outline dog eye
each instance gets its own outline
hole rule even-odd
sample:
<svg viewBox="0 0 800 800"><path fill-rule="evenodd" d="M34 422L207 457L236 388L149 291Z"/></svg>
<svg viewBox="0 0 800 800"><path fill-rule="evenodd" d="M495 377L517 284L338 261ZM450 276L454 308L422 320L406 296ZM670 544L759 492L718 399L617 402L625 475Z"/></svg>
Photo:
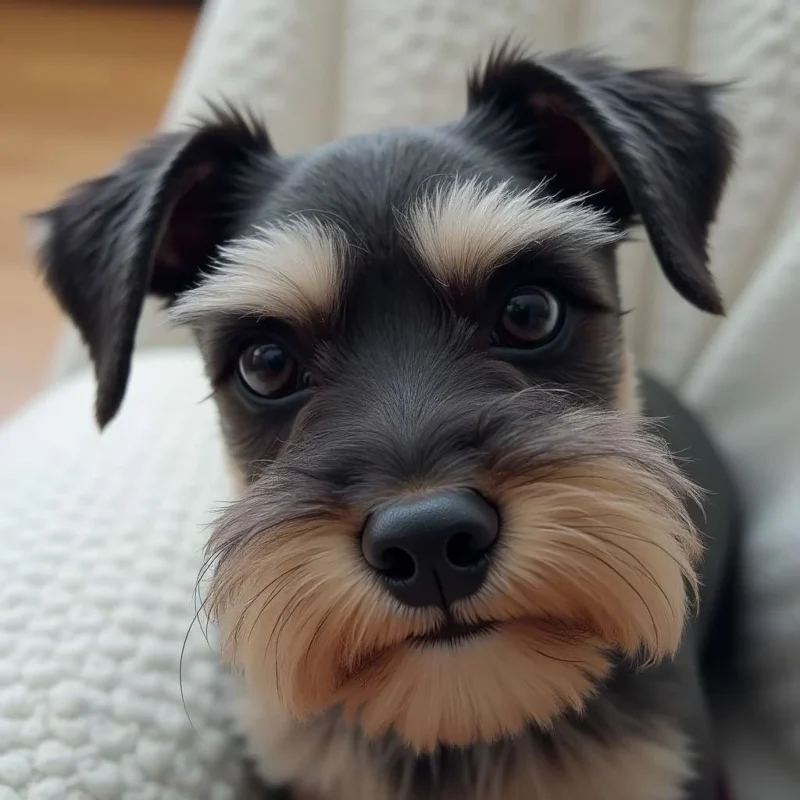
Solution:
<svg viewBox="0 0 800 800"><path fill-rule="evenodd" d="M301 388L298 363L280 343L269 341L249 346L241 353L238 364L238 377L249 391L261 398L268 399L276 399L290 395Z"/></svg>
<svg viewBox="0 0 800 800"><path fill-rule="evenodd" d="M532 348L544 345L555 338L563 324L563 314L562 305L552 293L540 287L524 287L516 290L507 300L501 314L496 333L499 344L519 348Z"/></svg>

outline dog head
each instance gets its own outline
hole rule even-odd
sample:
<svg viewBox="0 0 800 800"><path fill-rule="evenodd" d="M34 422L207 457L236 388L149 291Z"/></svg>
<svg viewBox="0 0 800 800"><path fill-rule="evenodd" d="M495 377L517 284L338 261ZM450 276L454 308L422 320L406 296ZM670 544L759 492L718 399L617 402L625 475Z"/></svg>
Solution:
<svg viewBox="0 0 800 800"><path fill-rule="evenodd" d="M692 304L716 314L722 305L706 264L706 240L731 159L731 130L715 110L715 89L666 70L627 71L593 56L574 52L537 60L504 48L470 79L468 110L460 120L440 127L399 129L347 139L293 157L278 156L261 126L227 111L190 130L160 134L107 175L76 187L61 203L41 215L43 275L89 345L98 380L97 417L103 425L116 414L124 393L138 317L147 292L169 298L175 318L193 328L207 364L230 453L243 482L242 497L223 514L209 543L211 612L220 622L227 656L264 701L298 719L337 710L373 737L392 730L419 751L512 735L528 724L547 726L564 710L579 710L618 657L653 661L674 653L682 634L700 546L683 504L692 490L632 408L615 267L616 248L629 226L642 222L669 282Z"/></svg>

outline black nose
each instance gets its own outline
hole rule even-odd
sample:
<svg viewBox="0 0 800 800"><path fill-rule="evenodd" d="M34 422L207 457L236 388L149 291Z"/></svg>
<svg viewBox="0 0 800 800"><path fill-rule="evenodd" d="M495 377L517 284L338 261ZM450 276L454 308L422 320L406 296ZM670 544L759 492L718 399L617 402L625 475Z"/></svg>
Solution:
<svg viewBox="0 0 800 800"><path fill-rule="evenodd" d="M412 606L447 605L478 592L488 572L490 551L498 536L499 518L494 508L476 492L458 488L388 503L376 509L368 521L362 537L362 551L367 562L384 577L391 593L403 603Z"/></svg>

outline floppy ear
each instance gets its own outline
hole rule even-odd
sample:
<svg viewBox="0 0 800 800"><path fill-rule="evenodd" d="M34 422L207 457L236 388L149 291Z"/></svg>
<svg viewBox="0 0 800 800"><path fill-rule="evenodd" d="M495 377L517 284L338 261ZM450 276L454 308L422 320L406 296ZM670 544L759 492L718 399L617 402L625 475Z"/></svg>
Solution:
<svg viewBox="0 0 800 800"><path fill-rule="evenodd" d="M161 134L149 140L106 175L77 185L56 205L32 216L42 272L49 287L76 325L90 350L97 380L96 417L102 427L118 412L125 392L137 324L147 292L170 298L194 285L225 238L232 220L232 198L237 172L250 159L271 150L266 132L243 118L230 113L213 123L191 130Z"/></svg>
<svg viewBox="0 0 800 800"><path fill-rule="evenodd" d="M524 129L525 148L539 159L535 166L553 180L549 186L569 195L586 194L586 201L606 209L624 226L640 220L644 225L666 276L681 296L705 311L723 313L722 301L707 266L707 237L731 163L734 140L733 129L714 107L719 87L695 81L678 72L666 69L625 70L606 60L578 50L532 60L510 46L494 51L484 69L470 77L469 109L499 115L518 131Z"/></svg>

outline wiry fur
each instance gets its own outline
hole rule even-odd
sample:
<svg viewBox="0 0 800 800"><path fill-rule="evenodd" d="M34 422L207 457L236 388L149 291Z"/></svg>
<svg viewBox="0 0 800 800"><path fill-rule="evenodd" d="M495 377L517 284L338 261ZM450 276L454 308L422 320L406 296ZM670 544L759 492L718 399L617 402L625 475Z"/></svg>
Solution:
<svg viewBox="0 0 800 800"><path fill-rule="evenodd" d="M527 737L476 746L468 754L453 752L450 760L437 755L422 761L410 760L397 740L367 741L356 729L333 716L299 726L243 699L239 713L253 749L269 779L294 787L292 800L345 800L360 798L378 800L681 800L685 797L684 786L691 776L691 751L685 737L673 727L658 722L646 734L630 733L608 742L567 735L563 742L563 757L555 761L539 738Z"/></svg>
<svg viewBox="0 0 800 800"><path fill-rule="evenodd" d="M213 274L199 286L184 294L171 311L177 324L194 324L216 313L266 316L287 319L299 325L312 324L315 320L330 317L338 308L342 290L344 261L347 244L342 232L333 225L323 225L300 219L279 227L262 228L221 248Z"/></svg>
<svg viewBox="0 0 800 800"><path fill-rule="evenodd" d="M284 467L269 470L222 519L209 545L210 556L218 561L208 609L221 622L226 657L242 671L252 693L292 717L307 718L337 706L369 736L395 731L416 751L429 751L442 744L462 746L516 734L532 721L545 728L567 709L579 711L619 655L651 662L674 653L680 641L687 607L685 586L697 586L693 567L700 550L683 502L690 489L657 443L621 416L616 421L589 411L566 411L547 420L554 456L521 440L513 454L491 453L472 479L497 504L504 521L505 538L484 591L449 609L458 622L496 622L498 628L456 648L423 644L413 639L438 627L444 619L439 609L408 610L389 599L353 547L363 523L357 512L324 508L297 514L304 498L291 497L291 480ZM270 498L268 513L261 498Z"/></svg>
<svg viewBox="0 0 800 800"><path fill-rule="evenodd" d="M581 197L556 200L544 193L542 185L516 192L508 181L495 186L483 186L475 179L440 184L415 203L405 221L406 231L424 269L428 269L437 281L457 289L478 285L489 277L497 266L527 248L546 250L554 245L580 255L619 243L622 234L601 211L587 205Z"/></svg>

